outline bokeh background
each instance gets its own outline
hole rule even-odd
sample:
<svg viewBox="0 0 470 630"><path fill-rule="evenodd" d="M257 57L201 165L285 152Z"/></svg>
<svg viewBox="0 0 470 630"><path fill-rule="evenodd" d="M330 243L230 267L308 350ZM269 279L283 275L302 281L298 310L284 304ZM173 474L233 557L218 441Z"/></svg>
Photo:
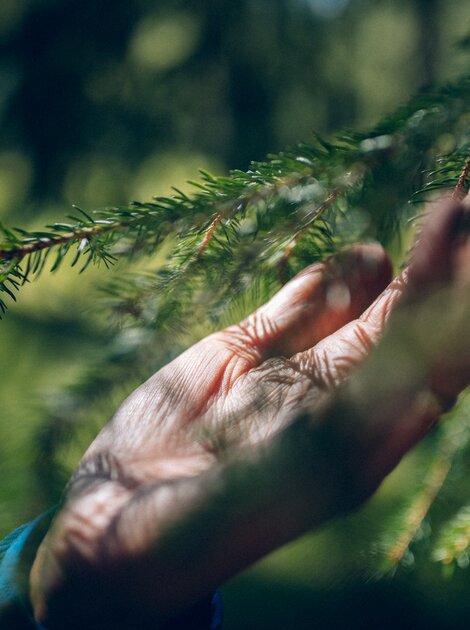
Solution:
<svg viewBox="0 0 470 630"><path fill-rule="evenodd" d="M328 135L342 128L368 128L418 90L468 72L469 53L461 44L470 33L470 2L464 0L198 0L0 0L0 220L6 225L36 228L64 216L74 203L86 210L170 193L172 184L184 190L201 167L220 175L312 136L313 131ZM420 450L407 459L366 509L286 548L232 581L225 589L226 628L463 628L470 609L470 574L464 569L447 580L438 566L424 563L411 570L402 569L393 579L375 581L371 572L373 543L380 534L381 523L399 506L401 489L416 473ZM96 307L99 296L96 286L114 270L91 270L80 276L65 268L24 288L0 325L0 537L50 505L37 464L43 404L77 379L108 334L108 322Z"/></svg>

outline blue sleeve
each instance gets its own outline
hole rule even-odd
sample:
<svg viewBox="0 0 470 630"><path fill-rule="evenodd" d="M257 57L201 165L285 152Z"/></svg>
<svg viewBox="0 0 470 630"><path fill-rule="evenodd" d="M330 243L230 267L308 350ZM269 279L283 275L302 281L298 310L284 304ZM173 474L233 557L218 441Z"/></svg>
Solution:
<svg viewBox="0 0 470 630"><path fill-rule="evenodd" d="M210 630L222 630L223 610L223 606L220 591L216 591L213 596L211 601L212 611L212 620Z"/></svg>
<svg viewBox="0 0 470 630"><path fill-rule="evenodd" d="M26 625L29 619L29 627L38 630L47 630L33 620L28 594L29 586L29 571L39 546L47 531L57 508L54 508L28 523L21 526L0 542L0 620L6 610L14 608L21 608ZM173 622L168 625L167 630L222 630L222 605L220 593L216 591L213 595L199 603Z"/></svg>
<svg viewBox="0 0 470 630"><path fill-rule="evenodd" d="M33 623L29 602L28 591L29 571L39 546L47 531L57 508L53 508L15 530L0 543L0 616L7 610L20 607L24 610L24 614ZM37 624L33 624L38 628Z"/></svg>

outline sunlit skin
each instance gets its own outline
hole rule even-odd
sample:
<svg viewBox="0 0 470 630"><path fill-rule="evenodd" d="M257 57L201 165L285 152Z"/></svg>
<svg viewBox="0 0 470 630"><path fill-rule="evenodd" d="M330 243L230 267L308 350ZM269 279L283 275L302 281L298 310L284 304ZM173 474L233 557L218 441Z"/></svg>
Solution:
<svg viewBox="0 0 470 630"><path fill-rule="evenodd" d="M404 455L432 427L470 380L470 244L465 226L466 206L454 201L438 202L429 214L407 269L390 283L392 271L386 252L377 244L357 245L303 271L246 320L200 341L154 375L131 394L87 450L69 486L66 502L40 549L31 574L31 592L36 618L49 628L126 628L129 619L138 619L142 629L172 618L257 559L319 524L357 506L370 495Z"/></svg>

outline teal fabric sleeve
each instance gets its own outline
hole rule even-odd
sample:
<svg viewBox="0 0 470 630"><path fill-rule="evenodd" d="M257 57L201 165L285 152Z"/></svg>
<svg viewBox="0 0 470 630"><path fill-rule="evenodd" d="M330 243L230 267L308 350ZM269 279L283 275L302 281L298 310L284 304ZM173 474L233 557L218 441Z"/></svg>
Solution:
<svg viewBox="0 0 470 630"><path fill-rule="evenodd" d="M0 627L4 628L2 620L12 612L16 614L15 619L22 617L24 622L20 629L47 630L33 620L28 594L29 586L29 572L35 557L36 552L48 529L57 508L53 508L26 524L19 527L0 543ZM213 595L188 611L168 626L168 630L220 630L222 625L222 604L220 594L217 590Z"/></svg>
<svg viewBox="0 0 470 630"><path fill-rule="evenodd" d="M15 530L0 543L0 618L15 609L21 608L24 615L29 618L34 627L41 628L33 622L28 594L29 586L29 572L38 548L46 533L57 508L53 508L28 523L21 526Z"/></svg>

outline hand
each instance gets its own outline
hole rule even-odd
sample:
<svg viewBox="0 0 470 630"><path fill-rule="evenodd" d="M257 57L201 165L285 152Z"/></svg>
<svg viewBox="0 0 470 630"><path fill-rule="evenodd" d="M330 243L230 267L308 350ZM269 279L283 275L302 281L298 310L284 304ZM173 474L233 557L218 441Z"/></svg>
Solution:
<svg viewBox="0 0 470 630"><path fill-rule="evenodd" d="M77 627L125 627L125 614L153 623L169 618L198 600L230 576L310 528L354 506L368 496L405 453L429 430L470 379L469 280L470 242L459 226L465 217L463 205L446 201L429 217L408 268L388 286L392 268L385 252L377 245L359 245L306 269L244 322L203 339L149 379L127 399L87 451L70 484L67 502L39 553L32 572L32 596L37 618L52 630L76 619ZM402 304L386 325L398 301ZM386 327L386 335L374 351Z"/></svg>

